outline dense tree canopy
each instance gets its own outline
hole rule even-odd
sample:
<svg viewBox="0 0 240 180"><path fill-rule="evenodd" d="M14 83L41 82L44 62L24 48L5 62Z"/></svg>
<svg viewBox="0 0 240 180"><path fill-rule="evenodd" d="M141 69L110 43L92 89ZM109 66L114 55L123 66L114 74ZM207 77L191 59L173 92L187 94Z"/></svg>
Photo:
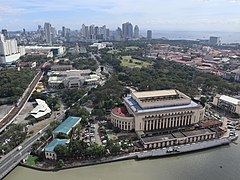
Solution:
<svg viewBox="0 0 240 180"><path fill-rule="evenodd" d="M197 71L192 67L187 66L182 64L165 60L159 58L155 60L154 65L146 68L134 68L122 67L119 59L117 55L102 54L101 63L111 65L115 69L117 76L118 80L122 82L124 86L125 85L130 86L134 86L140 90L147 90L170 89L177 89L191 96L202 94L209 95L213 95L217 93L227 94L232 95L238 94L240 90L240 83L230 82L218 76L212 74L206 73L202 73Z"/></svg>
<svg viewBox="0 0 240 180"><path fill-rule="evenodd" d="M8 69L1 71L0 72L0 98L5 98L4 102L1 103L1 100L0 103L0 104L11 103L16 102L17 100L23 93L33 79L35 74L35 72L30 69L22 69L19 71L18 72L17 68L8 68Z"/></svg>

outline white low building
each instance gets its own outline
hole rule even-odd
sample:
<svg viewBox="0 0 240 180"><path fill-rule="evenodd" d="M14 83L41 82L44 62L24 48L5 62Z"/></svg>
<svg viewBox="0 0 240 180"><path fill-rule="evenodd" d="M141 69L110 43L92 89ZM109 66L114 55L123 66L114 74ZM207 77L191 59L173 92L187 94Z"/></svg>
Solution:
<svg viewBox="0 0 240 180"><path fill-rule="evenodd" d="M93 72L89 69L84 69L86 70L75 70L59 71L55 74L53 71L51 74L49 73L50 76L48 82L49 86L53 87L54 88L58 88L61 83L63 83L65 87L70 88L74 88L83 86L84 84L89 85L98 85L101 77L95 74L90 74Z"/></svg>
<svg viewBox="0 0 240 180"><path fill-rule="evenodd" d="M213 101L213 105L214 105L229 112L234 113L240 115L240 100L229 96L224 95L220 95L218 94L214 97Z"/></svg>
<svg viewBox="0 0 240 180"><path fill-rule="evenodd" d="M59 88L60 84L63 83L63 79L65 78L56 76L52 76L50 77L49 77L48 81L48 85L53 88Z"/></svg>
<svg viewBox="0 0 240 180"><path fill-rule="evenodd" d="M66 77L63 82L65 87L71 88L75 88L80 87L84 84L85 78L81 76L69 76L71 77Z"/></svg>
<svg viewBox="0 0 240 180"><path fill-rule="evenodd" d="M37 119L42 117L52 112L51 111L51 110L46 103L46 102L40 99L36 99L36 101L38 105L30 112L31 116L32 116Z"/></svg>
<svg viewBox="0 0 240 180"><path fill-rule="evenodd" d="M49 54L49 52L50 52L54 54L52 55L61 56L65 53L65 49L66 50L64 46L27 46L25 47L26 53L44 53Z"/></svg>

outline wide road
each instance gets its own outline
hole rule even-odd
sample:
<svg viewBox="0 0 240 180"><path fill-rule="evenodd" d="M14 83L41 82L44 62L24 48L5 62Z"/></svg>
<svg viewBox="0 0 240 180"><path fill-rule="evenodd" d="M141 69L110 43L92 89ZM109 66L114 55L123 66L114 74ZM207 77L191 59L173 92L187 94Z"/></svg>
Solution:
<svg viewBox="0 0 240 180"><path fill-rule="evenodd" d="M35 88L35 87L41 78L43 74L43 72L38 72L38 73L34 78L30 85L29 85L27 89L24 93L23 97L21 98L18 104L18 106L16 106L12 109L8 115L3 118L0 122L0 133L13 121L16 116L21 111L25 104L28 100L32 93Z"/></svg>
<svg viewBox="0 0 240 180"><path fill-rule="evenodd" d="M19 162L23 159L29 154L31 150L31 145L32 147L33 143L37 141L44 133L40 133L43 132L49 127L49 125L45 127L44 127L41 131L28 139L20 145L17 147L22 146L22 149L18 150L18 148L13 149L13 150L6 155L1 159L0 160L0 179L1 179L5 176L18 165Z"/></svg>

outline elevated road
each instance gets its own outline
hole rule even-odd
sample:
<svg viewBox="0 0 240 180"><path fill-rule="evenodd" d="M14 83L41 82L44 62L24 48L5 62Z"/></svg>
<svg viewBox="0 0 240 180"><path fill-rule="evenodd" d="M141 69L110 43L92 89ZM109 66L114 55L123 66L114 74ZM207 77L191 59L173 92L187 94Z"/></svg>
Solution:
<svg viewBox="0 0 240 180"><path fill-rule="evenodd" d="M44 73L40 71L34 78L25 91L23 95L19 100L19 101L16 106L13 107L10 111L4 118L0 120L0 133L5 130L5 128L13 122L16 117L21 111L25 105L26 103L29 99L37 84L41 78L43 74Z"/></svg>
<svg viewBox="0 0 240 180"><path fill-rule="evenodd" d="M0 179L2 179L19 164L22 159L26 158L29 154L31 150L31 145L32 147L33 143L37 141L44 133L40 133L43 132L50 126L48 125L45 127L36 134L25 141L25 142L17 147L22 146L22 148L20 150L17 148L14 149L6 155L1 159L0 160Z"/></svg>

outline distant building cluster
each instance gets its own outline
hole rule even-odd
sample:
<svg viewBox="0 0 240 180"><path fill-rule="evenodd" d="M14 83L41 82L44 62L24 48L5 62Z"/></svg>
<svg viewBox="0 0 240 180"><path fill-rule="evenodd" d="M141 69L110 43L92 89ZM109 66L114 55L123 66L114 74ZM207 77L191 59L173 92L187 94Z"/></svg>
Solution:
<svg viewBox="0 0 240 180"><path fill-rule="evenodd" d="M35 31L27 31L24 27L22 31L11 32L9 33L6 29L2 29L2 34L7 38L13 37L17 39L18 42L24 45L29 45L42 43L40 44L45 45L62 44L65 42L69 42L73 43L74 42L76 43L80 41L87 42L111 41L113 41L137 40L141 38L146 38L151 41L152 37L152 31L150 30L147 31L146 35L140 35L140 29L138 25L133 26L130 22L123 23L121 27L119 27L115 30L112 30L105 25L99 26L93 24L89 25L82 24L79 30L73 30L63 25L61 29L58 29L49 22L46 22L42 25L38 25L37 30Z"/></svg>
<svg viewBox="0 0 240 180"><path fill-rule="evenodd" d="M175 46L167 44L148 44L148 50L147 56L152 58L156 58L160 57L166 60L172 61L183 64L189 66L194 67L197 71L205 73L211 73L232 81L240 82L240 69L239 65L240 55L240 51L236 49L232 49L230 50L226 49L218 48L218 46L211 46L199 44L200 45L195 45L191 48L187 48L187 49L182 46ZM219 38L215 37L210 37L212 45L220 42Z"/></svg>
<svg viewBox="0 0 240 180"><path fill-rule="evenodd" d="M118 41L122 40L135 39L140 39L139 28L136 24L134 28L133 29L133 25L129 22L127 22L122 24L122 28L119 27L114 31L109 30L105 25L101 27L95 26L93 25L89 26L85 26L83 23L81 30L81 34L82 38L86 39L95 40L118 40Z"/></svg>

